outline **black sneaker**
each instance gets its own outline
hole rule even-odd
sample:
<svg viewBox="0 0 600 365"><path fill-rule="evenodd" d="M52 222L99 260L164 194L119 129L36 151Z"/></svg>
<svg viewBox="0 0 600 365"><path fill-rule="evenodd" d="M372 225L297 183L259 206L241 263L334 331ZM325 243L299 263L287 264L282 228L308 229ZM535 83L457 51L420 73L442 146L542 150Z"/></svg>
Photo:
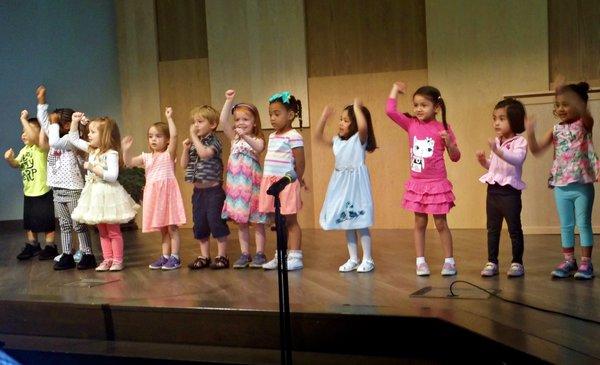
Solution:
<svg viewBox="0 0 600 365"><path fill-rule="evenodd" d="M26 260L31 258L34 256L39 254L41 250L39 243L37 245L35 244L26 243L26 244L21 252L17 257L18 260Z"/></svg>
<svg viewBox="0 0 600 365"><path fill-rule="evenodd" d="M80 261L77 265L77 269L80 270L95 269L97 265L94 254L83 254Z"/></svg>
<svg viewBox="0 0 600 365"><path fill-rule="evenodd" d="M54 266L54 270L66 270L75 268L75 262L72 254L64 254L64 252L60 259Z"/></svg>
<svg viewBox="0 0 600 365"><path fill-rule="evenodd" d="M53 259L58 255L57 246L55 245L48 245L48 243L40 253L39 256L39 260L49 260Z"/></svg>

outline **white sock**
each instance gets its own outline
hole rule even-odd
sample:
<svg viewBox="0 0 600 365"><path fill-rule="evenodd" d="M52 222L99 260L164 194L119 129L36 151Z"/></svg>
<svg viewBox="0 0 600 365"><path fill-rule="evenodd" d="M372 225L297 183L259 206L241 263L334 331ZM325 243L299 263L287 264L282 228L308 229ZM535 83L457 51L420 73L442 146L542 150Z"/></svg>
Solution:
<svg viewBox="0 0 600 365"><path fill-rule="evenodd" d="M371 250L371 242L372 244L370 233L368 228L364 228L359 230L358 231L360 238L361 243L363 252L363 262L366 261L372 261Z"/></svg>
<svg viewBox="0 0 600 365"><path fill-rule="evenodd" d="M179 254L171 254L171 256L179 260Z"/></svg>
<svg viewBox="0 0 600 365"><path fill-rule="evenodd" d="M455 261L453 257L449 257L451 258L445 258L444 263L448 263L454 265L455 265Z"/></svg>
<svg viewBox="0 0 600 365"><path fill-rule="evenodd" d="M416 265L418 266L423 263L426 263L425 258L426 257L417 257L416 260Z"/></svg>
<svg viewBox="0 0 600 365"><path fill-rule="evenodd" d="M166 259L167 259L171 256L167 255L164 255L163 253L163 257Z"/></svg>
<svg viewBox="0 0 600 365"><path fill-rule="evenodd" d="M356 239L356 231L354 230L347 230L345 231L346 235L347 245L350 258L350 260L355 261L353 262L358 262L357 244Z"/></svg>

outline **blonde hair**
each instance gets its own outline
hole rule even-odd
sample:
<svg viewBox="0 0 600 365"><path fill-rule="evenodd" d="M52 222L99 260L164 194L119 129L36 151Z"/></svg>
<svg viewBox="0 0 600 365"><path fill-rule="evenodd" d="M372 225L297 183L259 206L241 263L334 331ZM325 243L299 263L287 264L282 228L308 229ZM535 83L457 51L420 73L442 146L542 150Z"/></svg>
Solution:
<svg viewBox="0 0 600 365"><path fill-rule="evenodd" d="M98 132L100 136L100 145L93 151L89 151L92 153L102 154L106 152L111 149L116 151L119 155L119 161L121 166L121 141L119 129L117 123L110 117L104 116L95 119L90 122L90 126L95 123L98 127Z"/></svg>
<svg viewBox="0 0 600 365"><path fill-rule="evenodd" d="M168 147L170 138L170 133L169 128L167 123L161 122L156 122L149 127L148 132L149 134L150 130L150 129L154 127L157 131L158 132L164 134L166 138L167 142L165 147L165 151ZM149 142L148 145L151 149Z"/></svg>
<svg viewBox="0 0 600 365"><path fill-rule="evenodd" d="M201 117L206 119L211 124L215 124L217 127L219 123L219 113L215 109L208 105L203 105L198 107L194 107L190 112L190 117L193 121L196 117Z"/></svg>
<svg viewBox="0 0 600 365"><path fill-rule="evenodd" d="M252 131L252 135L264 141L265 139L264 134L262 130L260 116L258 110L253 104L241 103L234 106L232 112L235 118L235 111L240 110L248 113L253 116L254 120L254 125Z"/></svg>

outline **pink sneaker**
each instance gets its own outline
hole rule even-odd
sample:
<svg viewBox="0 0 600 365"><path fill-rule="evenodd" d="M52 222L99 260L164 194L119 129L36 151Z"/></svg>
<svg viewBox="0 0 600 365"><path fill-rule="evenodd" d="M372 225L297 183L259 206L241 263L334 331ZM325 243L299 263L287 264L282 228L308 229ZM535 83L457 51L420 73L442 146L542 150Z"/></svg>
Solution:
<svg viewBox="0 0 600 365"><path fill-rule="evenodd" d="M428 265L426 262L422 262L424 263L419 264L416 269L416 274L419 276L429 276L430 274L430 270Z"/></svg>
<svg viewBox="0 0 600 365"><path fill-rule="evenodd" d="M99 272L103 272L111 270L110 269L112 264L112 260L104 260L97 266L95 270Z"/></svg>
<svg viewBox="0 0 600 365"><path fill-rule="evenodd" d="M445 262L442 269L441 274L443 276L453 276L457 274L457 270L456 269L455 264L453 264Z"/></svg>

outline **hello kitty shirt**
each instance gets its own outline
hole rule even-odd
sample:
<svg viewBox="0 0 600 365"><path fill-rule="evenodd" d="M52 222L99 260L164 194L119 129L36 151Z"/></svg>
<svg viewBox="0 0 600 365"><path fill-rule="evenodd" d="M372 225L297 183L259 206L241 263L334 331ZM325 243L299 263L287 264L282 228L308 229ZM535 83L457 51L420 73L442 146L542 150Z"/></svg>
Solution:
<svg viewBox="0 0 600 365"><path fill-rule="evenodd" d="M395 123L408 132L410 156L409 166L411 173L411 177L405 185L406 190L403 200L403 205L406 209L417 212L435 214L446 214L454 205L454 196L452 192L452 184L448 181L444 157L446 146L445 142L440 136L440 132L445 131L442 123L435 120L423 122L416 118L408 116L397 111L397 100L389 98L387 102L386 113ZM448 126L448 133L452 141L456 144L456 138L450 126ZM458 161L460 156L454 159Z"/></svg>

